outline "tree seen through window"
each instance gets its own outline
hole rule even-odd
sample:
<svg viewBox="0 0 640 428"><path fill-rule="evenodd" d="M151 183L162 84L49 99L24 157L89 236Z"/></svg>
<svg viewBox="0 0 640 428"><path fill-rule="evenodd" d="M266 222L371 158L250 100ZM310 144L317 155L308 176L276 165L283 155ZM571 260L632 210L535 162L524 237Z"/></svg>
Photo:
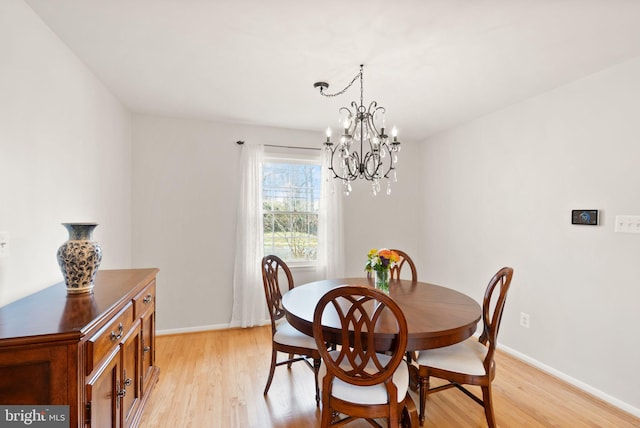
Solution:
<svg viewBox="0 0 640 428"><path fill-rule="evenodd" d="M274 254L286 261L315 261L317 257L318 206L320 197L320 164L268 162L263 165L264 254Z"/></svg>

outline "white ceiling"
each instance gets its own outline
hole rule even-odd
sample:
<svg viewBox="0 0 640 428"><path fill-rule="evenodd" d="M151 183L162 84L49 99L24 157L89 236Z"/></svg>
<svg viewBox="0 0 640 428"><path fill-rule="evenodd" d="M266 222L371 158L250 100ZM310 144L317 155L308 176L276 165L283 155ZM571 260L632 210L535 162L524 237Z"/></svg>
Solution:
<svg viewBox="0 0 640 428"><path fill-rule="evenodd" d="M640 0L406 0L386 1L332 0L318 1L286 0L24 0L121 101L133 112L238 122L319 131L337 124L337 108L360 98L357 86L338 98L323 98L312 85L321 79L330 83L329 93L342 89L358 72L359 64L364 63L364 104L374 100L387 109L387 124L397 124L402 140L418 140L640 55Z"/></svg>

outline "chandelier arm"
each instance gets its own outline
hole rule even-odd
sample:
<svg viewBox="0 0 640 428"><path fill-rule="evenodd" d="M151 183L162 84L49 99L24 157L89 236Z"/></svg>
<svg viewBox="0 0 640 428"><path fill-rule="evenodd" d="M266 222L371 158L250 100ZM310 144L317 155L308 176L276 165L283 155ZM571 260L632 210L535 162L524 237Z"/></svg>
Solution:
<svg viewBox="0 0 640 428"><path fill-rule="evenodd" d="M374 167L373 171L369 171L369 169L365 168L367 173L365 177L368 181L375 181L380 179L385 176L381 173L384 172L384 161L378 155L377 157L371 152L367 154L367 158L372 160L374 163L373 167ZM368 164L368 160L365 164L366 165Z"/></svg>
<svg viewBox="0 0 640 428"><path fill-rule="evenodd" d="M341 107L339 110L339 114L343 113L341 112L346 112L349 122L349 126L345 128L343 123L341 123L341 126L349 131L349 135L353 135L353 132L355 128L352 128L352 124L356 122L353 119L354 115L352 111L347 107ZM353 102L352 105L354 104Z"/></svg>
<svg viewBox="0 0 640 428"><path fill-rule="evenodd" d="M360 174L360 169L361 161L358 152L354 152L350 154L352 159L353 159L353 163L355 167L355 171L351 169L351 165L349 165L349 168L350 176L353 179L357 178Z"/></svg>
<svg viewBox="0 0 640 428"><path fill-rule="evenodd" d="M364 164L366 173L364 174L364 178L369 181L375 181L383 178L390 179L389 175L391 171L395 169L395 164L393 160L391 151L387 143L385 143L380 145L379 153L386 149L386 155L383 157L379 155L376 160L372 152L368 152L365 156ZM368 167L369 160L373 158L376 163L372 173ZM385 158L389 160L384 161Z"/></svg>
<svg viewBox="0 0 640 428"><path fill-rule="evenodd" d="M370 172L368 168L367 168L369 164L369 160L373 157L371 152L367 152L363 159L363 163L364 167L363 175L365 179L371 181L375 175L375 169L372 174Z"/></svg>
<svg viewBox="0 0 640 428"><path fill-rule="evenodd" d="M394 163L392 154L390 149L387 143L386 142L383 144L381 144L381 150L386 149L387 153L386 157L389 159L388 167L385 172L383 167L383 170L384 174L382 176L385 178L390 179L389 174L394 168Z"/></svg>
<svg viewBox="0 0 640 428"><path fill-rule="evenodd" d="M330 163L329 168L328 169L332 171L334 176L333 179L338 178L344 180L344 178L337 173L335 169L333 164L335 151L337 149L329 148L330 152L331 152Z"/></svg>
<svg viewBox="0 0 640 428"><path fill-rule="evenodd" d="M327 146L331 154L330 159L330 163L328 169L332 171L334 176L333 178L337 178L346 181L353 181L358 177L358 173L359 157L357 152L351 153L348 158L341 158L343 167L346 165L347 173L340 175L336 170L334 166L335 152L340 149L340 145L336 147ZM350 165L349 159L353 159L356 167L355 172L351 167L351 163Z"/></svg>

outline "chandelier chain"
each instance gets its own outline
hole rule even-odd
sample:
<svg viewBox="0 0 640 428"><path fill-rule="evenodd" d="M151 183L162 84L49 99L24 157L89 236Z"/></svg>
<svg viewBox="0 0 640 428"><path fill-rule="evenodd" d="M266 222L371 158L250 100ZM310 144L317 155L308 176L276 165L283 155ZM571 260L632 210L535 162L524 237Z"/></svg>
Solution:
<svg viewBox="0 0 640 428"><path fill-rule="evenodd" d="M335 97L343 94L355 83L358 78L362 79L362 65L360 71L345 88L338 92L330 94L328 94L324 92L322 86L320 89L320 94L326 97ZM361 93L362 91L362 85L361 87ZM362 98L362 93L361 96Z"/></svg>

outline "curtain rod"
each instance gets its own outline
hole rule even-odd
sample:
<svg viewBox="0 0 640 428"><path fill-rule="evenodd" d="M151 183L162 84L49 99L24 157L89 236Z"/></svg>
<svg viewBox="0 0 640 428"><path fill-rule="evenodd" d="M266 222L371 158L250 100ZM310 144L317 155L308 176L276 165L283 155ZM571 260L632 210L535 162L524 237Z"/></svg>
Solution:
<svg viewBox="0 0 640 428"><path fill-rule="evenodd" d="M263 144L264 146L269 147L287 148L292 149L316 150L318 150L319 151L323 149L319 148L311 147L291 146L281 145L267 144ZM239 145L244 145L245 141L239 140L235 142Z"/></svg>

